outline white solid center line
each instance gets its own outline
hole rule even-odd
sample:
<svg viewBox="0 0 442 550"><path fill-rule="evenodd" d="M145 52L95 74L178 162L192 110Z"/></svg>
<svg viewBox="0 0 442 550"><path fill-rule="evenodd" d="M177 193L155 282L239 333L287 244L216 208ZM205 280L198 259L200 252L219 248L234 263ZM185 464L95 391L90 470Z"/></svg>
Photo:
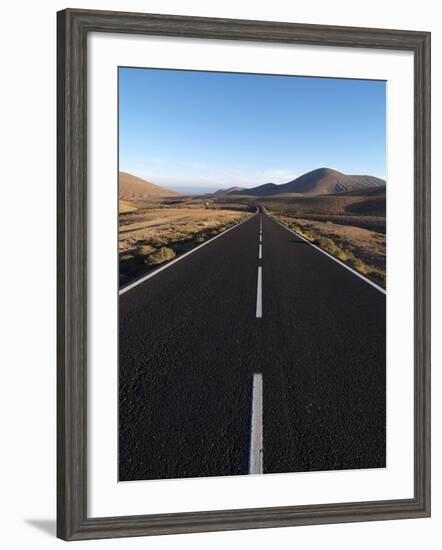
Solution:
<svg viewBox="0 0 442 550"><path fill-rule="evenodd" d="M259 247L258 259L262 259L262 245L260 242Z"/></svg>
<svg viewBox="0 0 442 550"><path fill-rule="evenodd" d="M263 390L262 373L254 373L253 378L252 401L251 433L250 442L249 469L249 474L263 474Z"/></svg>
<svg viewBox="0 0 442 550"><path fill-rule="evenodd" d="M256 311L256 315L257 319L262 317L262 268L260 265L258 268L257 289L257 294Z"/></svg>

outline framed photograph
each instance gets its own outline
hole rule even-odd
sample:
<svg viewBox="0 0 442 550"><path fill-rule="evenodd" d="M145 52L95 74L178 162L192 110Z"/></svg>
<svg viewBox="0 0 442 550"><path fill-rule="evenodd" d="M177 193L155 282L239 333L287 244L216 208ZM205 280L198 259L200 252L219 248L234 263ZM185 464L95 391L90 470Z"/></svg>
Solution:
<svg viewBox="0 0 442 550"><path fill-rule="evenodd" d="M68 9L58 13L58 537L71 540L423 517L430 515L430 33L423 32Z"/></svg>

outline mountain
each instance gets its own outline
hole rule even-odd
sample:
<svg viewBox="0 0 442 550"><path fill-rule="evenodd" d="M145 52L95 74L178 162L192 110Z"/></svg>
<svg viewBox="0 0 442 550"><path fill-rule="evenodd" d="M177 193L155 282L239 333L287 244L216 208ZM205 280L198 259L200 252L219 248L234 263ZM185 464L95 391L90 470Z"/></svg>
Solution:
<svg viewBox="0 0 442 550"><path fill-rule="evenodd" d="M240 193L243 194L261 196L266 196L270 195L277 194L279 186L273 183L266 183L254 188L243 191ZM233 193L236 194L238 193Z"/></svg>
<svg viewBox="0 0 442 550"><path fill-rule="evenodd" d="M360 191L371 188L381 187L385 187L386 183L384 180L373 176L363 175L347 175L329 168L319 168L303 175L287 183L278 185L271 183L266 184L239 192L236 191L231 194L244 194L256 196L265 196L290 193L297 193L305 195L317 195L341 193L356 191Z"/></svg>
<svg viewBox="0 0 442 550"><path fill-rule="evenodd" d="M157 199L159 198L181 196L181 193L169 190L142 179L126 172L120 171L119 174L119 199L128 201Z"/></svg>
<svg viewBox="0 0 442 550"><path fill-rule="evenodd" d="M347 175L332 169L326 168L319 168L303 175L290 182L279 186L278 193L286 193L321 194L329 194L354 191L359 191L364 189L385 186L385 181L376 177L364 175Z"/></svg>
<svg viewBox="0 0 442 550"><path fill-rule="evenodd" d="M213 193L216 195L223 195L230 194L234 192L239 192L246 188L234 186L236 187L231 187L227 189L220 189Z"/></svg>

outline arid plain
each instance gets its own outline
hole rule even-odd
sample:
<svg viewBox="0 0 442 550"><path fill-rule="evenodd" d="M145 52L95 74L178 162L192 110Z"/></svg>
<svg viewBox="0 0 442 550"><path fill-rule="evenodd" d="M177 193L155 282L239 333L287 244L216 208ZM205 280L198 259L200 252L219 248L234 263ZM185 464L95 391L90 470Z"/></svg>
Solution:
<svg viewBox="0 0 442 550"><path fill-rule="evenodd" d="M221 189L214 193L195 196L183 195L124 172L119 173L119 239L120 285L124 285L246 219L260 208L307 240L323 249L384 288L386 284L386 188L385 181L369 176L351 176L326 168L320 168L303 175L286 184L278 185L270 183L250 189L233 188Z"/></svg>

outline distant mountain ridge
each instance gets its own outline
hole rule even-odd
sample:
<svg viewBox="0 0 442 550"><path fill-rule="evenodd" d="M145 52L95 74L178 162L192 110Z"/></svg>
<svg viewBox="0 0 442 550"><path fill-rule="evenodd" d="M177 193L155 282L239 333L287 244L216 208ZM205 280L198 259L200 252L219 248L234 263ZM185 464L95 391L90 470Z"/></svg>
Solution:
<svg viewBox="0 0 442 550"><path fill-rule="evenodd" d="M182 196L182 194L159 186L143 179L135 176L126 172L120 171L119 174L119 199L127 201L142 200L147 200L166 197Z"/></svg>
<svg viewBox="0 0 442 550"><path fill-rule="evenodd" d="M387 186L385 180L373 176L365 175L348 175L329 168L318 168L284 184L267 183L253 188L230 192L229 194L237 194L257 196L267 196L291 193L297 193L305 195L316 195L342 193Z"/></svg>
<svg viewBox="0 0 442 550"><path fill-rule="evenodd" d="M242 187L235 186L227 189L219 189L213 193L216 195L223 195L230 194L234 192L238 192L243 190L246 188Z"/></svg>

